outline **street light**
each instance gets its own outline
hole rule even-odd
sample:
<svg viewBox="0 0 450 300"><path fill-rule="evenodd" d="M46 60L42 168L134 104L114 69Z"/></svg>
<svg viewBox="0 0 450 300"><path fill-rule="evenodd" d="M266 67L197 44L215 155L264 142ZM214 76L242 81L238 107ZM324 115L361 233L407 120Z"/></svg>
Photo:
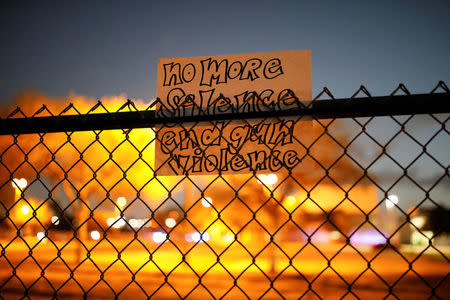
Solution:
<svg viewBox="0 0 450 300"><path fill-rule="evenodd" d="M172 228L176 225L176 221L175 219L170 217L171 218L166 218L165 221L166 226L170 228Z"/></svg>
<svg viewBox="0 0 450 300"><path fill-rule="evenodd" d="M192 235L192 241L197 243L198 242L208 242L210 238L210 236L208 232L204 232L202 233L198 232L194 232Z"/></svg>
<svg viewBox="0 0 450 300"><path fill-rule="evenodd" d="M25 178L17 179L19 178L14 178L11 183L15 191L15 196L14 201L15 201L19 200L17 199L21 192L26 188L27 184L27 180ZM25 215L26 215L29 213L30 209L27 205L23 205L21 208L22 213Z"/></svg>
<svg viewBox="0 0 450 300"><path fill-rule="evenodd" d="M117 200L117 205L122 208L125 206L126 206L127 202L126 198L124 197L118 197Z"/></svg>
<svg viewBox="0 0 450 300"><path fill-rule="evenodd" d="M226 233L223 237L224 242L228 244L232 243L234 240L234 235L231 233Z"/></svg>
<svg viewBox="0 0 450 300"><path fill-rule="evenodd" d="M30 213L30 207L27 205L23 205L21 208L21 210L22 214L26 216L27 215Z"/></svg>
<svg viewBox="0 0 450 300"><path fill-rule="evenodd" d="M153 233L152 238L155 243L162 243L166 241L167 239L167 234L159 231L157 231Z"/></svg>
<svg viewBox="0 0 450 300"><path fill-rule="evenodd" d="M36 236L39 241L43 241L46 237L46 236L44 232L38 232Z"/></svg>
<svg viewBox="0 0 450 300"><path fill-rule="evenodd" d="M19 192L22 190L24 190L27 185L27 180L24 178L19 179L15 178L12 181L12 185L15 190Z"/></svg>
<svg viewBox="0 0 450 300"><path fill-rule="evenodd" d="M388 234L388 235L393 234L397 230L399 221L398 216L393 208L397 205L399 201L399 197L393 194L388 196L385 203L386 207L386 211L385 216L386 216L386 220L384 220L384 228ZM394 245L398 245L399 243L399 236L401 235L396 234L390 239L390 243Z"/></svg>
<svg viewBox="0 0 450 300"><path fill-rule="evenodd" d="M391 209L398 204L398 201L399 199L397 195L389 195L386 201L386 207L389 211Z"/></svg>
<svg viewBox="0 0 450 300"><path fill-rule="evenodd" d="M276 183L278 179L276 174L272 174L264 175L266 174L262 174L257 176L258 183L263 184L268 186L272 186L272 185L276 184Z"/></svg>
<svg viewBox="0 0 450 300"><path fill-rule="evenodd" d="M277 183L278 179L276 174L272 174L264 175L266 174L262 174L257 176L257 179L258 183L263 185L267 188L268 188L271 193L273 193L273 186ZM273 275L275 273L276 259L276 255L274 249L274 247L269 247L269 254L270 260L269 265L270 271ZM271 210L272 220L273 220L272 224L274 232L277 226L278 208L277 206Z"/></svg>
<svg viewBox="0 0 450 300"><path fill-rule="evenodd" d="M56 226L57 225L59 225L60 221L58 216L52 216L51 219L52 224Z"/></svg>
<svg viewBox="0 0 450 300"><path fill-rule="evenodd" d="M212 203L212 199L209 197L204 197L201 202L204 207L210 207Z"/></svg>
<svg viewBox="0 0 450 300"><path fill-rule="evenodd" d="M100 231L94 230L90 232L90 235L93 240L99 240L101 236L99 232Z"/></svg>
<svg viewBox="0 0 450 300"><path fill-rule="evenodd" d="M23 224L29 220L32 209L28 203L22 205L20 206L19 204L18 209L16 215L17 219L16 220L17 224ZM11 183L13 188L14 188L14 202L19 201L21 193L23 192L26 187L28 183L26 179L24 178L19 179L17 178L13 178ZM31 236L31 225L29 225L24 227L23 232L21 229L23 235L26 236ZM41 240L40 238L43 234L39 234L38 239Z"/></svg>
<svg viewBox="0 0 450 300"><path fill-rule="evenodd" d="M18 201L17 196L26 188L27 184L27 180L23 178L19 179L18 178L14 178L11 183L15 191L15 196L14 201ZM27 215L30 213L30 208L28 205L24 204L21 208L21 210L22 214L26 216Z"/></svg>

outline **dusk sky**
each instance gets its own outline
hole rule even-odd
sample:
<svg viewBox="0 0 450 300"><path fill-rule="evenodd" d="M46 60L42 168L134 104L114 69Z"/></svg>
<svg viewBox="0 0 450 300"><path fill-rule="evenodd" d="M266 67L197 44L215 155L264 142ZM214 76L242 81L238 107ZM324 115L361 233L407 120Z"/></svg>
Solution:
<svg viewBox="0 0 450 300"><path fill-rule="evenodd" d="M312 78L313 96L325 85L338 97L349 97L363 83L373 95L387 95L402 81L414 93L427 93L441 80L450 83L450 30L450 1L214 1L91 1L87 2L51 1L13 1L2 5L0 11L0 99L6 104L18 91L31 88L53 96L64 96L71 92L96 98L124 93L130 98L149 100L156 96L157 63L159 58L202 56L301 49L310 49L312 57Z"/></svg>
<svg viewBox="0 0 450 300"><path fill-rule="evenodd" d="M85 96L92 100L109 95L125 95L130 99L153 100L156 96L158 59L305 49L311 49L312 83L312 95L317 95L325 85L338 98L350 97L362 84L374 95L388 95L402 82L413 93L429 93L440 79L450 85L450 33L450 1L412 1L178 1L56 1L12 2L0 8L0 103L9 110L13 109L12 98L22 91L33 89L47 94L50 98L65 99L70 102L69 94ZM405 166L416 156L421 147L400 138L393 143L391 154L397 160L405 160ZM400 129L390 117L378 121L368 133L385 140ZM409 125L416 136L429 136L441 125L428 117L417 116L417 125ZM429 151L448 166L450 140L445 136L436 140ZM421 160L411 171L425 178L435 178L442 175L442 169L426 159L425 154L423 160L427 168L420 167ZM372 171L382 177L398 173L399 169L392 167L392 161L384 159ZM360 142L367 150L367 163L371 162L379 148L372 145L367 137ZM402 191L414 191L406 183ZM446 184L442 184L445 192L438 192L441 196L446 195Z"/></svg>

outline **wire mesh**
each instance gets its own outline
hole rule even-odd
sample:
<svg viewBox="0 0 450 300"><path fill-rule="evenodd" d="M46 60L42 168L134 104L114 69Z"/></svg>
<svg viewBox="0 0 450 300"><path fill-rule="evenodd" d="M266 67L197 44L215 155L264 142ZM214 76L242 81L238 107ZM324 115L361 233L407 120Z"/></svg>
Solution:
<svg viewBox="0 0 450 300"><path fill-rule="evenodd" d="M75 297L124 298L241 298L374 299L387 298L420 299L429 298L448 299L449 281L449 151L448 111L429 114L424 106L424 113L398 116L389 114L348 118L312 115L282 117L269 115L263 118L219 121L212 116L196 121L157 125L146 128L54 132L33 128L40 133L24 134L14 133L0 137L0 297L45 298ZM83 114L73 103L54 114L46 105L31 114L18 107L0 122L16 119L26 122L45 116L55 117L70 115L87 116L112 112L100 101ZM251 142L254 147L267 154L252 164L244 161L241 145ZM210 153L219 140L229 147L226 158L220 164ZM114 113L139 111L131 100L116 109ZM326 87L309 105L334 97ZM194 154L189 165L177 151L183 146ZM371 102L371 94L363 86L350 98L365 97ZM287 145L296 151L297 156L280 157L281 149ZM195 153L205 132L217 133ZM447 86L441 81L431 92L449 94ZM239 127L244 138L224 133ZM410 94L403 84L391 94ZM302 134L291 134L294 126L301 126ZM144 111L155 110L156 101ZM172 139L164 134L174 132Z"/></svg>

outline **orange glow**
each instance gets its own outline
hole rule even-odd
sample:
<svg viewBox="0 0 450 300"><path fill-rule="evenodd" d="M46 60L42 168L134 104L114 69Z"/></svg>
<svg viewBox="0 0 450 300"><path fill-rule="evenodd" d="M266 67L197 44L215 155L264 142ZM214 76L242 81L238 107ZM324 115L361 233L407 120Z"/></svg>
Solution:
<svg viewBox="0 0 450 300"><path fill-rule="evenodd" d="M233 242L234 238L234 235L230 233L228 233L224 235L223 238L224 242L228 244L232 242Z"/></svg>
<svg viewBox="0 0 450 300"><path fill-rule="evenodd" d="M45 202L44 205L35 199L30 197L31 198L27 198L27 202L23 200L18 201L15 207L11 216L14 222L18 224L22 224L26 222L30 225L35 226L40 222L44 224L51 224L51 218L48 212L48 206ZM33 217L34 213L36 217Z"/></svg>
<svg viewBox="0 0 450 300"><path fill-rule="evenodd" d="M24 152L10 150L5 152L2 157L2 161L13 169L17 168L25 159L23 153L27 153L27 160L30 165L22 164L16 172L25 178L34 178L36 174L31 165L38 169L44 168L40 176L53 181L58 181L64 177L64 170L69 170L70 184L66 181L61 183L67 198L76 199L76 190L80 191L80 199L92 198L94 203L105 198L105 189L109 190L112 198L124 197L125 201L120 200L116 203L121 208L126 206L126 201L134 196L135 189L140 190L140 198L151 206L155 206L165 200L168 191L163 186L170 187L177 181L173 178L161 176L156 180L150 180L154 175L155 160L154 155L155 141L155 130L148 128L143 129L134 129L126 133L122 130L107 130L100 132L87 131L83 132L74 132L70 137L70 143L67 143L67 135L63 133L50 133L42 137L46 147L39 143L40 137L36 135L19 136L16 140ZM59 114L68 104L67 99L50 98L40 93L32 92L25 92L16 98L16 105L20 106L26 115L32 115L45 103L46 107L55 114ZM65 115L86 113L97 103L96 99L73 94L68 96L76 109L71 108L64 112ZM100 101L112 112L118 111L127 101L126 95L101 97ZM11 185L23 189L28 184L24 178L20 179L15 178ZM146 109L148 104L141 100L134 100L136 109ZM10 136L0 136L0 145L7 145L11 144ZM102 105L90 113L102 113L106 112ZM55 153L54 159L59 165L49 163L52 159L51 152ZM135 110L130 105L120 111L126 111ZM113 210L112 206L105 202L105 209ZM44 109L39 116L49 116ZM96 180L90 180L93 176L93 169L96 174ZM124 174L117 165L126 171L124 181ZM82 161L80 162L80 152L82 152ZM136 161L139 154L142 158ZM134 188L130 186L129 181L133 184ZM0 174L1 179L6 174Z"/></svg>
<svg viewBox="0 0 450 300"><path fill-rule="evenodd" d="M298 201L302 201L307 200L301 205L301 209L311 213L321 213L321 209L314 202L318 203L323 210L330 210L339 204L339 209L348 213L358 213L359 209L348 200L342 201L346 199L344 190L350 190L347 198L357 202L359 208L366 212L371 211L376 204L377 198L377 188L372 185L357 185L353 187L347 184L342 184L340 189L335 184L330 184L327 182L322 182L314 188L310 193L310 198L307 197L307 192L303 190L299 190L295 196Z"/></svg>
<svg viewBox="0 0 450 300"><path fill-rule="evenodd" d="M204 283L211 274L229 278L229 272L239 279L240 287L245 290L257 284L255 278L263 272L270 274L271 270L282 271L279 281L286 275L289 279L286 288L301 280L298 272L314 278L318 273L337 272L345 276L357 276L367 268L367 262L350 247L345 247L346 229L340 228L352 223L346 215L362 216L360 209L368 213L377 205L377 188L373 185L336 184L325 179L312 186L309 181L303 188L284 186L287 177L282 173L257 175L249 174L188 177L201 188L180 184L182 177L155 176L155 130L147 129L92 131L71 133L69 144L67 133L50 133L43 135L44 142L54 154L55 158L39 143L40 135L18 135L19 144L28 155L28 162L41 172L40 176L54 182L60 182L66 169L70 182L63 180L60 185L69 200L83 199L63 209L65 213L73 210L76 231L81 232L77 224L85 224L85 237L77 236L85 247L76 248L77 240L73 238L73 228L67 229L68 217L58 212L56 217L46 212L50 202L43 203L44 199L30 201L28 195L18 196L28 186L25 178L12 180L16 196L10 219L15 223L28 225L32 230L23 236L44 245L33 250L33 257L43 266L48 265L57 255L74 270L89 255L74 276L83 284L92 278L98 279L97 274L90 274L90 270L99 270L90 263L90 259L104 271L105 278L111 276L116 283L133 273L137 282L145 277L147 281L142 284L144 290L160 277L162 271L170 275L171 284L187 283L193 269L200 275L194 276L197 285L200 276ZM380 255L371 265L379 264L378 274L394 273L393 268L405 262L391 255L386 257ZM30 248L19 239L15 239L5 249L8 258L26 257ZM423 272L438 271L446 275L446 265L439 261L427 261L424 256L413 265L415 269L423 263ZM3 154L2 161L13 169L25 158L20 153L10 151ZM36 171L25 164L17 170L17 176L26 176L31 184L35 183ZM112 112L125 102L126 96L102 98ZM337 206L343 217L333 213L339 231L327 224L325 212L333 209ZM76 96L71 100L82 113L93 105L87 99ZM64 267L46 268L46 276L51 279L61 277ZM300 230L316 229L325 222L312 237L313 245L308 245L307 238ZM417 215L410 222L420 228L425 223ZM357 249L366 257L376 252L371 248ZM31 108L21 105L32 112L39 106L34 102L30 102ZM418 243L428 243L428 237L418 236ZM54 102L52 111L61 110L61 104ZM5 181L12 195L9 176ZM321 243L317 240L322 232L325 237ZM223 183L222 179L233 186L235 190ZM298 289L290 295L301 295ZM329 266L324 256L332 259ZM42 277L38 269L39 273L32 282ZM247 273L253 279L246 282ZM2 142L9 137L0 137ZM259 282L268 282L265 277ZM78 213L84 209L87 214ZM54 241L57 247L50 245Z"/></svg>
<svg viewBox="0 0 450 300"><path fill-rule="evenodd" d="M299 203L297 203L297 200L295 196L287 196L285 200L283 204L283 205L287 210L291 211L297 207Z"/></svg>

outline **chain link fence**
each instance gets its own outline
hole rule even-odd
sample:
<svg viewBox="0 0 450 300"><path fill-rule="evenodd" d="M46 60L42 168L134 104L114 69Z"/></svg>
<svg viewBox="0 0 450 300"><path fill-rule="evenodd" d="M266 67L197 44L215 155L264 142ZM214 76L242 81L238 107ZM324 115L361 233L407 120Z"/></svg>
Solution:
<svg viewBox="0 0 450 300"><path fill-rule="evenodd" d="M26 112L35 106L17 108L0 122L0 298L107 298L278 299L304 298L309 299L449 299L449 191L450 137L449 132L450 92L445 83L441 82L428 94L412 95L402 84L387 97L373 97L363 86L349 99L335 99L326 87L311 103L295 101L296 109L269 108L265 110L197 112L187 103L188 113L161 112L161 102L156 101L145 109L138 109L131 100L113 111L99 102L84 113L85 104L72 104L54 111L44 105L34 112Z"/></svg>

